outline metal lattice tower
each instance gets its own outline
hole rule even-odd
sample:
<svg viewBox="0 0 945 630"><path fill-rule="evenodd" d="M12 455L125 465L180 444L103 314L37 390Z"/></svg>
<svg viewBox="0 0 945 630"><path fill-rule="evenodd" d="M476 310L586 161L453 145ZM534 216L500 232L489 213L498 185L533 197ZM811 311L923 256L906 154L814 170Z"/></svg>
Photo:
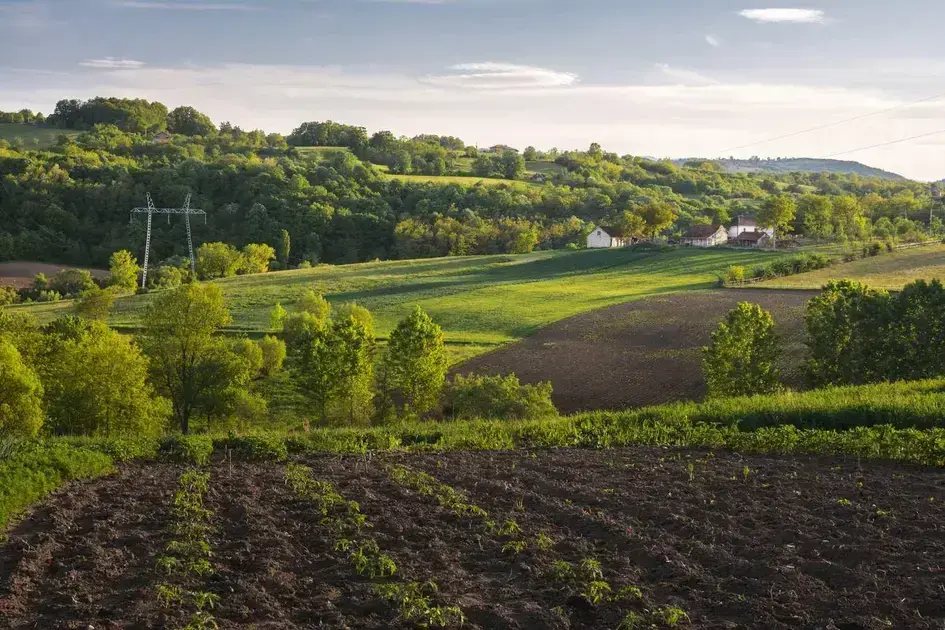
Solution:
<svg viewBox="0 0 945 630"><path fill-rule="evenodd" d="M137 213L147 213L147 224L146 239L142 277L142 288L146 287L150 249L152 225L152 215L157 214L168 214L168 224L170 220L170 215L177 214L184 214L186 227L188 248L190 259L191 269L195 274L195 264L190 215L202 215L206 223L206 214L203 210L190 208L191 194L187 194L183 206L179 208L155 208L150 193L147 193L147 207L136 207L131 210L131 219Z"/></svg>

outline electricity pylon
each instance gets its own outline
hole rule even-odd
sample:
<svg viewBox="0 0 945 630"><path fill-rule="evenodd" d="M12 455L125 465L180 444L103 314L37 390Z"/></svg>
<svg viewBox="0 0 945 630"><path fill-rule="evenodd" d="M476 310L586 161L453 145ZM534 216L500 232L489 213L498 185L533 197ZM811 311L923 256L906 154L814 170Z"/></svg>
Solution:
<svg viewBox="0 0 945 630"><path fill-rule="evenodd" d="M195 274L195 264L190 217L192 215L203 215L206 223L206 214L203 210L190 208L191 194L187 194L183 206L179 208L155 208L150 193L147 193L147 207L136 207L131 210L131 219L135 213L147 213L147 221L146 239L141 286L145 289L148 270L152 222L152 215L157 214L167 214L169 223L171 214L183 214L186 221L187 239L191 268Z"/></svg>

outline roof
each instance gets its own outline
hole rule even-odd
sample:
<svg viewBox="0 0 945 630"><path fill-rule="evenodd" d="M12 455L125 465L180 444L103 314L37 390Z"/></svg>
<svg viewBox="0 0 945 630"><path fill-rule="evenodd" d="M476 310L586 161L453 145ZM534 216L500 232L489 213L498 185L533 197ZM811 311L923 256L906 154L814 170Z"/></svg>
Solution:
<svg viewBox="0 0 945 630"><path fill-rule="evenodd" d="M756 226L757 224L755 217L751 215L740 215L736 217L735 225L740 226Z"/></svg>
<svg viewBox="0 0 945 630"><path fill-rule="evenodd" d="M767 233L763 232L753 231L745 231L738 235L734 240L739 241L743 241L756 242L769 237Z"/></svg>
<svg viewBox="0 0 945 630"><path fill-rule="evenodd" d="M612 226L599 225L598 228L606 232L609 236L619 238L625 238L631 235L626 229Z"/></svg>
<svg viewBox="0 0 945 630"><path fill-rule="evenodd" d="M710 237L722 229L720 225L696 225L690 227L689 231L682 236L682 238L693 239L702 239Z"/></svg>

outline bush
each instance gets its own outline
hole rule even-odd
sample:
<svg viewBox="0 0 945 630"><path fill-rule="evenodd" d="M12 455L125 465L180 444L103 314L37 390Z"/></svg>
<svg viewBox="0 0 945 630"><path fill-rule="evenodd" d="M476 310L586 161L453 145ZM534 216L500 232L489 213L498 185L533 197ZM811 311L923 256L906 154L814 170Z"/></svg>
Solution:
<svg viewBox="0 0 945 630"><path fill-rule="evenodd" d="M232 450L241 458L252 461L284 461L288 456L288 450L285 442L282 437L274 434L253 434L238 436L232 434L226 438L217 442L217 448L226 447Z"/></svg>
<svg viewBox="0 0 945 630"><path fill-rule="evenodd" d="M36 299L37 302L55 302L61 300L62 296L59 292L51 290L42 290L38 292Z"/></svg>
<svg viewBox="0 0 945 630"><path fill-rule="evenodd" d="M97 286L90 272L86 270L74 269L64 269L56 274L49 283L49 289L59 294L71 297L79 294L85 291L96 288Z"/></svg>
<svg viewBox="0 0 945 630"><path fill-rule="evenodd" d="M712 342L710 346L703 348L703 369L710 396L732 396L774 392L780 388L779 375L774 365L780 353L780 347L770 313L753 304L742 302L733 309L712 335Z"/></svg>
<svg viewBox="0 0 945 630"><path fill-rule="evenodd" d="M725 283L731 283L742 282L745 278L745 268L742 266L737 266L733 265L727 269L725 277Z"/></svg>
<svg viewBox="0 0 945 630"><path fill-rule="evenodd" d="M235 342L233 346L233 352L246 364L246 372L252 380L257 377L263 368L264 362L263 350L260 345L250 339L242 339Z"/></svg>
<svg viewBox="0 0 945 630"><path fill-rule="evenodd" d="M0 337L0 437L15 435L26 437L35 436L43 423L43 388L37 373L26 364L17 348L4 337Z"/></svg>
<svg viewBox="0 0 945 630"><path fill-rule="evenodd" d="M177 463L195 463L199 465L204 465L208 463L213 452L214 445L211 437L203 435L175 435L164 439L158 451L158 455L162 460Z"/></svg>
<svg viewBox="0 0 945 630"><path fill-rule="evenodd" d="M259 346L262 352L262 364L261 371L263 375L270 376L281 371L287 354L287 350L286 343L274 336L268 335L259 342Z"/></svg>
<svg viewBox="0 0 945 630"><path fill-rule="evenodd" d="M552 387L548 381L533 385L522 385L514 374L506 376L458 375L447 385L445 393L447 414L455 419L538 419L557 415L557 411L551 399Z"/></svg>
<svg viewBox="0 0 945 630"><path fill-rule="evenodd" d="M0 286L0 306L16 304L20 301L20 294L14 287L4 287Z"/></svg>

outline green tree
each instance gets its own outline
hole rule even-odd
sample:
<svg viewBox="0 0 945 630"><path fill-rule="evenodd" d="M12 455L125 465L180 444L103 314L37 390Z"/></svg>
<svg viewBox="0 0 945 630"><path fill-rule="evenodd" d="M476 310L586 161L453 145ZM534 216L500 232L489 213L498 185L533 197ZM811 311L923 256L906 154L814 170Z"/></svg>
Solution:
<svg viewBox="0 0 945 630"><path fill-rule="evenodd" d="M418 306L411 315L401 321L391 333L383 366L383 383L392 397L403 401L403 411L410 416L420 415L434 408L438 403L445 380L448 363L441 328Z"/></svg>
<svg viewBox="0 0 945 630"><path fill-rule="evenodd" d="M357 320L364 327L371 338L375 335L373 316L369 310L353 302L340 304L334 311L333 317L336 319L343 319L350 316Z"/></svg>
<svg viewBox="0 0 945 630"><path fill-rule="evenodd" d="M113 286L125 291L134 292L138 283L138 276L140 268L134 256L128 250L120 250L113 253L110 258L110 275L108 281L109 286Z"/></svg>
<svg viewBox="0 0 945 630"><path fill-rule="evenodd" d="M171 400L175 418L182 432L186 434L190 429L190 420L201 399L216 390L230 385L201 368L202 363L214 358L227 349L224 341L214 335L220 328L232 322L224 302L222 292L218 286L193 283L158 294L146 310L144 319L146 326L141 344L151 359L153 379L160 391Z"/></svg>
<svg viewBox="0 0 945 630"><path fill-rule="evenodd" d="M262 352L262 362L261 373L265 376L271 376L281 371L287 354L287 347L284 341L274 336L268 335L259 341L259 346Z"/></svg>
<svg viewBox="0 0 945 630"><path fill-rule="evenodd" d="M281 303L277 302L276 303L269 312L269 323L270 329L279 332L283 331L288 314L286 310L281 305Z"/></svg>
<svg viewBox="0 0 945 630"><path fill-rule="evenodd" d="M336 380L337 367L328 328L323 322L310 313L298 313L289 318L287 323L286 340L289 352L293 359L295 381L299 383L301 392L318 412L321 424L326 424L328 420L328 407ZM302 325L295 326L296 321Z"/></svg>
<svg viewBox="0 0 945 630"><path fill-rule="evenodd" d="M93 288L82 292L74 302L73 307L76 314L86 319L101 320L107 319L114 304L116 297L115 291L111 287L107 289L101 289L96 286Z"/></svg>
<svg viewBox="0 0 945 630"><path fill-rule="evenodd" d="M279 244L278 259L281 264L283 269L287 269L289 265L289 258L291 250L291 240L289 232L283 228L281 232Z"/></svg>
<svg viewBox="0 0 945 630"><path fill-rule="evenodd" d="M639 208L637 211L645 223L645 233L651 237L656 237L661 232L671 226L678 216L676 208L670 203L662 201L652 201Z"/></svg>
<svg viewBox="0 0 945 630"><path fill-rule="evenodd" d="M830 281L820 293L808 302L805 320L810 358L805 369L813 385L821 386L832 384L859 384L882 380L889 371L889 330L891 303L889 294L850 280Z"/></svg>
<svg viewBox="0 0 945 630"><path fill-rule="evenodd" d="M242 256L236 248L226 243L216 242L201 244L196 253L196 271L199 279L208 279L228 277L235 275L240 268Z"/></svg>
<svg viewBox="0 0 945 630"><path fill-rule="evenodd" d="M245 363L247 372L250 379L255 378L260 374L263 366L263 352L259 344L250 339L242 339L235 342L232 349L235 354Z"/></svg>
<svg viewBox="0 0 945 630"><path fill-rule="evenodd" d="M797 213L800 217L805 235L820 239L829 236L833 231L833 205L829 196L811 194L803 196L797 204Z"/></svg>
<svg viewBox="0 0 945 630"><path fill-rule="evenodd" d="M884 335L890 349L886 353L888 360L885 364L885 374L880 374L883 380L917 380L945 376L945 288L938 279L930 281L918 280L905 286L903 290L893 295L890 301L889 331Z"/></svg>
<svg viewBox="0 0 945 630"><path fill-rule="evenodd" d="M864 211L858 199L852 195L842 195L832 199L834 227L837 234L848 238L862 240L867 236L867 223L863 215Z"/></svg>
<svg viewBox="0 0 945 630"><path fill-rule="evenodd" d="M0 437L16 436L21 437L31 437L37 434L43 423L43 388L37 373L26 364L17 348L4 336L0 336Z"/></svg>
<svg viewBox="0 0 945 630"><path fill-rule="evenodd" d="M88 270L80 269L64 269L56 274L49 283L48 289L69 297L77 295L83 292L97 287L91 274Z"/></svg>
<svg viewBox="0 0 945 630"><path fill-rule="evenodd" d="M374 412L372 404L374 392L373 364L374 348L374 336L361 320L352 315L341 317L335 317L331 323L329 334L329 341L335 377L331 394L343 407L342 412L351 425L367 423Z"/></svg>
<svg viewBox="0 0 945 630"><path fill-rule="evenodd" d="M167 399L155 397L148 380L148 363L140 349L127 337L116 332L101 322L93 322L75 337L62 339L47 362L45 374L47 412L50 430L58 434L118 436L157 435L164 429L170 410Z"/></svg>
<svg viewBox="0 0 945 630"><path fill-rule="evenodd" d="M763 203L757 215L758 225L763 228L774 229L775 237L782 236L789 231L796 214L796 204L789 195L775 195L767 198Z"/></svg>
<svg viewBox="0 0 945 630"><path fill-rule="evenodd" d="M216 134L216 127L209 117L192 107L186 106L181 106L171 111L167 116L167 130L171 133L192 136L211 136Z"/></svg>
<svg viewBox="0 0 945 630"><path fill-rule="evenodd" d="M296 305L298 311L312 314L320 321L325 322L329 319L331 312L331 307L328 301L322 295L318 294L312 289L307 289L297 302Z"/></svg>
<svg viewBox="0 0 945 630"><path fill-rule="evenodd" d="M775 364L780 354L780 346L771 314L755 304L741 302L730 312L712 335L712 343L703 349L703 370L710 397L721 397L771 393L780 389L779 374Z"/></svg>
<svg viewBox="0 0 945 630"><path fill-rule="evenodd" d="M265 273L269 271L269 265L272 260L275 260L276 256L274 248L266 244L248 244L243 248L240 263L240 271L246 274Z"/></svg>
<svg viewBox="0 0 945 630"><path fill-rule="evenodd" d="M194 399L193 412L195 417L204 417L208 431L212 430L214 421L234 419L243 410L249 409L251 418L264 414L265 404L259 401L246 389L254 374L254 363L259 357L253 353L248 357L235 350L228 344L218 339L216 343L196 361L194 368L194 381L202 386Z"/></svg>

